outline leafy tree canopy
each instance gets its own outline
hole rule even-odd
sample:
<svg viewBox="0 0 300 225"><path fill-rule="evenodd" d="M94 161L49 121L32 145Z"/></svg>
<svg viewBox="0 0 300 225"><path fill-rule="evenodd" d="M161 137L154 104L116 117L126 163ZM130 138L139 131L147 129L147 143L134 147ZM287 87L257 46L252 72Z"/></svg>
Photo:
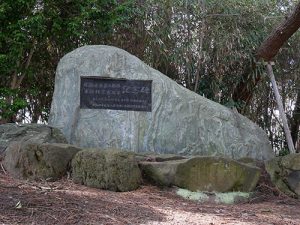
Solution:
<svg viewBox="0 0 300 225"><path fill-rule="evenodd" d="M85 44L104 43L107 37L112 33L115 26L120 26L128 19L133 6L132 1L123 1L122 3L112 0L88 0L84 1L74 0L13 0L15 1L8 0L0 4L0 83L1 87L5 87L8 92L1 92L0 99L5 102L7 106L11 105L12 112L16 113L16 108L14 105L22 99L28 102L28 109L35 122L46 111L46 117L41 118L46 120L50 105L53 86L54 70L60 58L69 51ZM3 108L0 117L5 121L13 121L15 118L8 118L10 108ZM12 90L16 95L7 95Z"/></svg>

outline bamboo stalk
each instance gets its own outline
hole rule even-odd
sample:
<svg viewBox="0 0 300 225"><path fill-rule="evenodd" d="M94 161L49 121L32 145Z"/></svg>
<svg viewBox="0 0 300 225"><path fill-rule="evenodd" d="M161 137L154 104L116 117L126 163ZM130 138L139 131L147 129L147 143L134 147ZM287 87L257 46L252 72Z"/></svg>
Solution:
<svg viewBox="0 0 300 225"><path fill-rule="evenodd" d="M270 77L273 88L273 92L274 92L280 115L280 116L282 120L284 130L288 146L290 153L295 153L295 150L291 135L290 130L288 126L286 115L284 111L284 110L281 97L279 92L278 89L273 71L272 67L271 62L268 62L267 65L267 72L269 77Z"/></svg>

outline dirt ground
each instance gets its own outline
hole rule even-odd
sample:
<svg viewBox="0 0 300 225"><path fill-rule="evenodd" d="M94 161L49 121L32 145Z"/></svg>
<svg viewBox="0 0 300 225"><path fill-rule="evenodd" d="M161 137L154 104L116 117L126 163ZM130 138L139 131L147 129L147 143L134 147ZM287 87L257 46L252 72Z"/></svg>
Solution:
<svg viewBox="0 0 300 225"><path fill-rule="evenodd" d="M285 196L275 196L273 192L261 187L258 194L247 203L241 203L233 205L226 205L211 203L203 203L186 200L176 195L174 188L166 189L160 189L154 186L146 185L135 191L122 193L107 191L86 187L81 185L73 184L70 179L65 178L57 182L31 182L14 179L9 176L4 169L0 167L0 224L113 224L177 224L179 225L186 224L190 225L195 224L215 225L220 224L236 224L241 225L260 224L264 225L271 224L300 224L300 200L292 199Z"/></svg>

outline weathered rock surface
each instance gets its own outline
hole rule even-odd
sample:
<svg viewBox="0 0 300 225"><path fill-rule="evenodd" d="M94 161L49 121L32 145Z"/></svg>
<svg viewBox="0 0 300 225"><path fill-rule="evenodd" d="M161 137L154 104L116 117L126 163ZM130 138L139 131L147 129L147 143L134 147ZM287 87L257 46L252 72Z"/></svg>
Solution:
<svg viewBox="0 0 300 225"><path fill-rule="evenodd" d="M45 144L25 142L20 141L11 143L8 147L4 159L4 166L9 173L13 176L18 178L29 179L45 179L53 181L58 179L65 175L66 175L69 165L68 165L71 160L76 153L82 149L67 144L49 143L43 143Z"/></svg>
<svg viewBox="0 0 300 225"><path fill-rule="evenodd" d="M268 161L265 163L265 167L267 171L270 176L273 183L279 190L292 197L300 197L300 154L298 153L296 154L291 154L281 157L277 157L273 159Z"/></svg>
<svg viewBox="0 0 300 225"><path fill-rule="evenodd" d="M9 123L8 124L4 124L0 125L0 154L2 154L11 142L16 141L21 141L26 142L26 141L38 143L67 143L67 140L59 129L51 127L46 125L38 124L24 124L20 125Z"/></svg>
<svg viewBox="0 0 300 225"><path fill-rule="evenodd" d="M115 148L140 152L150 151L158 153L168 153L186 155L203 155L224 156L236 159L243 157L249 157L260 160L273 158L273 153L265 132L247 118L221 105L211 101L181 86L164 75L148 66L138 59L125 51L114 47L106 46L84 46L73 51L62 58L58 66L55 81L55 87L50 117L49 124L62 130L67 139L70 143L85 147ZM152 80L152 112L93 109L80 109L80 76L93 76L145 80Z"/></svg>
<svg viewBox="0 0 300 225"><path fill-rule="evenodd" d="M237 162L233 160L220 157L192 157L194 158L180 160L161 162L140 162L139 164L144 177L153 183L164 186L169 186L174 185L192 191L227 192L236 191L249 192L254 189L258 181L260 174L260 169L256 167Z"/></svg>
<svg viewBox="0 0 300 225"><path fill-rule="evenodd" d="M115 191L129 191L134 190L138 188L141 182L141 174L136 160L134 154L130 152L114 150L110 150L88 149L89 150L84 150L77 153L72 161L72 177L74 182L83 184L87 186Z"/></svg>

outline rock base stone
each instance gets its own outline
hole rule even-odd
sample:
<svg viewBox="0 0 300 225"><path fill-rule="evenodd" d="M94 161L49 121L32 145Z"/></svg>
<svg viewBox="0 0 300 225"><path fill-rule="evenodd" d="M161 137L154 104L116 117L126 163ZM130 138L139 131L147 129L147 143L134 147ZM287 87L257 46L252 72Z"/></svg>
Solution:
<svg viewBox="0 0 300 225"><path fill-rule="evenodd" d="M296 153L298 154L291 154L281 157L277 157L271 160L265 162L265 167L267 171L270 176L271 180L276 187L281 191L289 196L299 198L300 196L300 153Z"/></svg>
<svg viewBox="0 0 300 225"><path fill-rule="evenodd" d="M9 173L13 176L17 178L28 179L45 179L50 181L54 181L60 178L66 174L68 169L69 163L75 154L82 149L71 145L58 143L46 143L42 144L38 143L18 142L14 142L9 145L6 151L4 159L4 166Z"/></svg>
<svg viewBox="0 0 300 225"><path fill-rule="evenodd" d="M15 141L29 142L40 143L67 143L67 140L59 129L49 126L41 124L25 124L19 125L10 123L0 125L0 154L4 153L9 144Z"/></svg>
<svg viewBox="0 0 300 225"><path fill-rule="evenodd" d="M114 150L109 150L89 149L78 152L72 161L72 178L75 183L83 184L87 186L92 187L114 191L129 191L134 190L138 188L141 182L141 173L138 166L137 162L133 153L124 151Z"/></svg>
<svg viewBox="0 0 300 225"><path fill-rule="evenodd" d="M254 166L245 164L229 159L221 157L193 157L188 159L160 162L140 162L139 164L144 177L151 182L163 186L170 186L174 185L192 191L224 192L230 192L234 191L249 192L255 188L260 176L260 169Z"/></svg>

